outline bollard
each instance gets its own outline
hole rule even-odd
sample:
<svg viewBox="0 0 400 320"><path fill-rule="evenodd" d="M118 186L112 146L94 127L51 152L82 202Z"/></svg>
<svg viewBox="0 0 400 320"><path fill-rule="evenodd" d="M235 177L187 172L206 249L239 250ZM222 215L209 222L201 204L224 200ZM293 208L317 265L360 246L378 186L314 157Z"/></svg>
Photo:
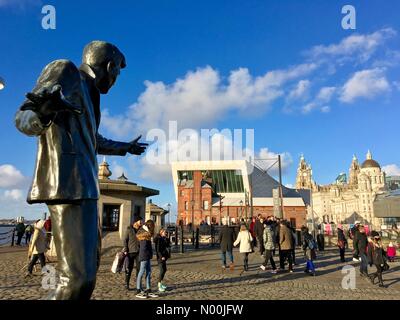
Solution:
<svg viewBox="0 0 400 320"><path fill-rule="evenodd" d="M181 231L180 229L181 233L180 231L181 235L181 245L180 252L183 253L184 253L184 239L183 230L183 226L181 226Z"/></svg>
<svg viewBox="0 0 400 320"><path fill-rule="evenodd" d="M211 240L211 246L214 247L215 240L214 231L214 225L212 225L210 226Z"/></svg>
<svg viewBox="0 0 400 320"><path fill-rule="evenodd" d="M15 232L15 228L12 233L11 247L12 246L14 246L14 242Z"/></svg>
<svg viewBox="0 0 400 320"><path fill-rule="evenodd" d="M196 232L195 243L195 249L199 249L199 228L196 228Z"/></svg>
<svg viewBox="0 0 400 320"><path fill-rule="evenodd" d="M175 226L175 246L178 246L178 228L179 227Z"/></svg>

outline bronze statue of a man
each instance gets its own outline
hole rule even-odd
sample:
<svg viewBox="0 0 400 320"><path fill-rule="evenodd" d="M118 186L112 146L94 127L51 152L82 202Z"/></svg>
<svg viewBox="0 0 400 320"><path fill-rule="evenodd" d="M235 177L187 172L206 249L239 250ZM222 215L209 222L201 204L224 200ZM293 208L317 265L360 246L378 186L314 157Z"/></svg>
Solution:
<svg viewBox="0 0 400 320"><path fill-rule="evenodd" d="M59 300L64 299L89 299L95 287L97 267L99 262L101 239L99 235L98 210L97 203L99 196L97 154L122 156L128 153L138 155L144 152L147 144L138 142L140 137L129 143L119 142L106 139L98 133L100 121L100 94L106 94L114 84L122 68L126 66L125 56L112 44L101 41L93 41L84 48L82 64L78 69L70 60L55 60L44 68L32 92L27 94L27 98L16 115L15 123L18 129L27 136L39 136L38 152L33 182L27 199L28 203L46 203L51 214L54 241L59 262L60 276L61 281L51 298Z"/></svg>

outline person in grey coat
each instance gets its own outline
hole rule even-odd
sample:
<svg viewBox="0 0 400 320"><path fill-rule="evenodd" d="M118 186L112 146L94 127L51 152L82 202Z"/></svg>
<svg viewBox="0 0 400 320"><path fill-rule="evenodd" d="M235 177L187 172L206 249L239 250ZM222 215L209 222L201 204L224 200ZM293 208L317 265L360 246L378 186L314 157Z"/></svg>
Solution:
<svg viewBox="0 0 400 320"><path fill-rule="evenodd" d="M138 231L142 225L142 217L135 217L132 225L127 228L123 242L125 255L127 253L128 263L128 267L125 272L125 286L128 291L129 289L130 279L134 265L136 265L136 278L140 270L139 251L139 242L136 235Z"/></svg>
<svg viewBox="0 0 400 320"><path fill-rule="evenodd" d="M232 249L233 251L233 244L235 240L235 237L234 230L227 225L226 224L222 226L222 227L219 234L219 240L221 251L222 268L224 269L227 267L226 262L226 253L230 254L229 255L230 260L231 264L230 267L232 270L234 261L233 254Z"/></svg>

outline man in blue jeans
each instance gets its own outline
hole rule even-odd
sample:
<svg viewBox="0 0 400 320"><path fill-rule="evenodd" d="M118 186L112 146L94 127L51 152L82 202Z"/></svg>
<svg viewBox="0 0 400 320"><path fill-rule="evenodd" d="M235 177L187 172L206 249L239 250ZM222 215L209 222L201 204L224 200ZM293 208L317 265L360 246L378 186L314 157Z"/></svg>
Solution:
<svg viewBox="0 0 400 320"><path fill-rule="evenodd" d="M226 253L228 253L230 260L231 264L230 265L230 269L233 270L234 266L234 262L232 250L233 250L233 244L235 240L235 236L233 228L230 228L225 222L219 233L219 240L221 251L222 268L224 269L227 267L226 264Z"/></svg>

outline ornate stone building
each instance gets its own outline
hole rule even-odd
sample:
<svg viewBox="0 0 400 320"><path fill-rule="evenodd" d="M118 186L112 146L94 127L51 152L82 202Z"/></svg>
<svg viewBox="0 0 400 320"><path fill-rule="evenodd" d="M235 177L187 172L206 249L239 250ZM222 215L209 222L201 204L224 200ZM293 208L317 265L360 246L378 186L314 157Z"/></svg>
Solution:
<svg viewBox="0 0 400 320"><path fill-rule="evenodd" d="M297 172L296 185L296 189L307 189L311 190L313 211L319 223L328 222L351 224L358 220L375 228L379 229L381 224L380 218L375 217L373 203L377 195L384 193L386 191L385 178L385 174L381 169L379 163L372 159L371 151L368 151L365 161L360 165L354 155L349 170L349 177L348 182L345 173L340 174L334 183L327 185L319 185L313 180L311 167L305 160L303 156L301 157Z"/></svg>

